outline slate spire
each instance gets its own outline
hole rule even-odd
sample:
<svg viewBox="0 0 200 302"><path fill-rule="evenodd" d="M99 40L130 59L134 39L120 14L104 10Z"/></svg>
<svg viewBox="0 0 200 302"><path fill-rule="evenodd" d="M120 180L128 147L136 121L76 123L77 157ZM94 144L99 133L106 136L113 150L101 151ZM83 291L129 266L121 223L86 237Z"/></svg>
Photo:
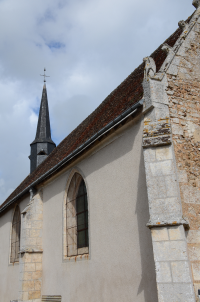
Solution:
<svg viewBox="0 0 200 302"><path fill-rule="evenodd" d="M44 83L43 89L41 102L39 115L37 128L36 135L34 142L49 142L53 143L53 141L51 139L51 134L50 123L49 112L47 95L46 84Z"/></svg>
<svg viewBox="0 0 200 302"><path fill-rule="evenodd" d="M53 150L56 146L54 142L52 141L51 136L51 135L49 112L47 94L46 84L44 83L41 101L39 115L37 129L35 139L30 145L31 147L31 155L29 156L30 162L30 171L31 173L36 169L39 164L43 162L46 158Z"/></svg>

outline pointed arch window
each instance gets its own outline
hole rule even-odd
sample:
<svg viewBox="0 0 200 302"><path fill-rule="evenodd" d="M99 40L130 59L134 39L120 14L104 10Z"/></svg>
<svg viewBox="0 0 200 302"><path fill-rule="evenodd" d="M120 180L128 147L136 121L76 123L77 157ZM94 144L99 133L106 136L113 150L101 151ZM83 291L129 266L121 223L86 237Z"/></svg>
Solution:
<svg viewBox="0 0 200 302"><path fill-rule="evenodd" d="M18 262L19 260L20 242L21 221L21 216L19 206L17 205L15 209L15 211L13 217L12 225L11 242L11 250L10 261L11 263Z"/></svg>
<svg viewBox="0 0 200 302"><path fill-rule="evenodd" d="M66 209L67 221L67 256L69 257L88 253L89 244L88 233L88 203L86 186L84 181L82 177L79 173L75 173L72 178L69 187L67 195Z"/></svg>

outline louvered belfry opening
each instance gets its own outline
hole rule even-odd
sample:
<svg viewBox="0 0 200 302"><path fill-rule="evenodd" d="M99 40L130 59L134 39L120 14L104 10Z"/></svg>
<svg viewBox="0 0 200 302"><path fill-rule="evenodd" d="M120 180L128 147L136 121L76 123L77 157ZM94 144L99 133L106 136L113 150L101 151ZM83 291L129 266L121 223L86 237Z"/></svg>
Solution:
<svg viewBox="0 0 200 302"><path fill-rule="evenodd" d="M17 205L15 209L15 210L12 223L12 227L11 242L11 252L10 261L11 263L18 262L19 260L20 243L20 239L21 221L21 216L19 206Z"/></svg>
<svg viewBox="0 0 200 302"><path fill-rule="evenodd" d="M88 253L89 240L88 237L88 203L86 187L85 183L81 175L77 173L75 173L71 180L67 196L67 201L66 205L67 207L66 211L67 215L67 256L75 256L81 254Z"/></svg>

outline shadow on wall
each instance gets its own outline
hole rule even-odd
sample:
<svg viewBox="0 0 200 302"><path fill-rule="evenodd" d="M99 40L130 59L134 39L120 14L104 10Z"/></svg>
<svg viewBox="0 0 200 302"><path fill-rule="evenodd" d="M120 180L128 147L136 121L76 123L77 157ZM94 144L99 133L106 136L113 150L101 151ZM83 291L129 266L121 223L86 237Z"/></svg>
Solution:
<svg viewBox="0 0 200 302"><path fill-rule="evenodd" d="M142 116L140 113L134 123L134 136L130 139L129 135L125 135L112 142L106 146L106 153L102 149L88 157L82 161L82 167L88 164L88 160L92 159L92 165L90 165L90 169L86 169L84 177L86 179L92 174L120 158L122 158L133 149L133 145L137 146L136 151L141 152L140 161L136 163L139 168L139 173L135 182L137 186L135 193L134 201L130 210L137 215L137 222L134 223L136 227L138 222L139 239L138 254L140 253L142 273L141 276L135 272L137 279L141 279L139 287L135 291L139 297L139 293L143 301L148 302L158 302L157 294L153 251L150 232L146 227L149 217L148 202L145 175L144 163L141 144L141 126ZM91 249L91 256L94 260L92 270L90 267L91 263L79 262L75 271L70 277L72 284L77 284L77 287L72 290L66 286L65 291L69 292L70 301L79 301L83 298L80 295L81 292L87 292L87 301L94 301L94 297L97 293L101 293L98 298L98 302L103 302L107 301L107 297L113 297L112 301L119 301L120 297L116 293L119 286L124 290L123 295L123 301L132 301L133 297L130 295L131 287L135 287L132 275L127 273L130 272L130 264L125 257L121 257L122 261L118 262L119 257L112 257L116 252L115 248L119 250L119 244L109 247L109 251L103 256L109 260L104 262L106 266L102 265L102 254L94 255ZM53 273L53 278L50 282L55 285L64 275L66 269L69 265L65 266L62 271L62 265L58 271ZM53 191L46 193L46 201L50 199L56 199L55 196L61 192L59 186L55 186ZM51 216L47 216L49 225L45 226L49 233L53 227L52 221L55 219L55 213L52 201L52 207ZM77 277L79 273L78 268L85 265L84 275L80 278ZM103 218L108 221L111 217L109 215L110 211L105 211ZM59 247L60 252L57 255L59 264L62 256L62 246ZM102 233L98 231L98 235L102 238L105 234L106 242L109 243L107 234ZM51 258L55 257L54 250L49 251ZM110 227L116 226L115 221L111 221ZM62 224L60 224L58 231L62 234ZM116 171L108 171L111 175L115 176ZM59 202L60 210L62 213L62 202ZM90 186L88 186L88 195L91 196L90 191ZM54 246L58 246L61 242L60 240L56 245L54 241ZM117 234L117 229L114 229L113 234ZM135 236L133 231L129 236ZM128 186L132 185L131 179ZM123 251L127 248L122 246L122 247ZM132 261L139 261L137 258ZM108 204L106 209L110 209ZM99 246L102 240L99 240ZM129 131L133 130L132 126ZM98 245L95 249L98 250Z"/></svg>
<svg viewBox="0 0 200 302"><path fill-rule="evenodd" d="M158 302L157 292L156 277L152 243L151 234L150 230L147 229L146 224L149 220L149 212L147 191L145 173L143 151L141 147L141 157L138 182L138 185L136 209L137 218L139 234L140 250L141 259L142 273L140 285L138 289L138 294L144 291L145 302Z"/></svg>
<svg viewBox="0 0 200 302"><path fill-rule="evenodd" d="M108 152L106 157L102 157L100 161L97 160L93 161L93 165L90 168L89 172L85 173L85 171L80 171L87 185L87 181L86 180L89 175L101 169L112 162L115 161L124 156L132 150L135 139L135 138L138 134L140 128L140 124L142 116L142 106L140 110L140 107L134 115L133 114L134 120L134 124L130 127L135 127L136 131L135 136L133 141L130 141L124 146L122 141L121 148L116 147L118 148L113 149L113 146L115 143L118 144L119 137L110 142L103 147L99 150L86 157L86 158L81 161L83 163L87 162L90 158L98 156L99 152L100 152L105 148L109 148L110 146L110 152ZM55 186L53 191L49 197L53 198L57 196L60 192L60 188L59 186ZM80 162L78 164L73 166L73 168L68 169L68 174L66 177L66 182L71 172L74 168L78 168L79 171ZM87 187L88 193L90 196L89 187ZM48 197L47 199L43 201L44 203L48 201ZM61 189L65 190L67 188L65 187ZM124 133L122 133L123 137Z"/></svg>
<svg viewBox="0 0 200 302"><path fill-rule="evenodd" d="M18 279L19 273L19 264L17 263L9 263L10 257L10 250L11 228L11 224L13 216L13 213L14 207L12 208L8 208L10 209L3 213L5 214L0 216L0 301L8 301L13 300L13 299L18 297L19 277Z"/></svg>
<svg viewBox="0 0 200 302"><path fill-rule="evenodd" d="M91 256L94 260L93 264L95 268L86 271L82 282L78 283L77 289L70 293L70 301L80 301L80 292L87 292L87 301L93 301L96 294L98 302L113 301L136 301L137 288L134 292L134 296L131 296L132 291L131 287L136 288L133 278L133 272L130 271L130 265L131 258L127 262L126 253L127 247L123 245L123 238L118 237L119 242L115 245L110 245L109 237L105 232L109 234L108 229L104 232L104 228L97 232L101 238L99 241L99 247L95 249L101 251L101 246L100 246L102 238L106 238L106 240L109 250L104 254L99 253L99 256L93 255L93 250L91 250ZM103 154L103 148L96 153L92 154L89 158L93 158L91 167L84 176L87 179L91 174L95 173L103 167L109 167L112 162L119 162L118 159L123 159L129 152L132 155L133 146L136 146L138 139L142 132L141 130L142 114L139 114L135 119L133 124L122 136L105 146L106 150L104 157ZM146 248L149 247L148 241L146 237L148 237L148 230L145 225L148 220L148 203L142 209L139 207L139 211L143 217L137 217L142 219L141 226L139 232L142 230L140 237L147 241ZM111 215L109 204L104 209L104 213L103 217L104 221L110 221L110 227L109 231L115 236L119 236L119 230L116 225L113 213ZM140 292L148 288L148 292L145 295L146 299L139 298L139 301L156 302L155 296L150 292L153 286L151 281L152 277L151 275L149 279L145 279L146 283ZM105 191L108 189L106 180L109 174L110 179L115 179L116 170L112 169L113 170L107 170L108 175L107 174L102 186L106 187ZM136 197L136 193L135 195L135 200L130 210L134 216ZM124 207L123 199L121 199L122 202L115 205L119 209ZM138 181L143 183L146 191L146 186L144 174L144 168L143 170L143 179ZM115 259L116 250L120 250L121 257L116 257ZM146 221L144 221L144 216L141 212L145 210L147 213ZM140 278L140 275L135 271L134 277ZM143 274L145 277L147 267L144 267ZM90 186L88 186L88 195L91 196L90 190ZM105 195L103 191L99 190L99 194ZM153 257L149 257L149 261L153 261ZM131 180L127 185L132 186ZM108 187L111 189L109 194L112 194L112 188ZM124 229L123 237L126 231L128 229ZM138 261L137 259L132 259L133 262ZM139 147L137 152L140 152L141 147ZM89 161L86 157L85 164ZM130 140L130 133L133 135ZM147 199L145 194L144 200L148 200ZM144 257L146 257L146 253L144 251ZM123 220L123 215L121 215L121 219ZM75 283L76 279L71 282ZM86 281L90 279L90 283ZM139 142L142 141L140 137ZM116 210L116 208L111 210ZM150 243L151 248L151 240Z"/></svg>
<svg viewBox="0 0 200 302"><path fill-rule="evenodd" d="M142 107L138 108L136 112L133 116L133 118L132 125L125 130L122 130L122 133L112 141L107 144L101 149L94 153L89 156L86 160L91 157L99 156L98 155L98 153L105 148L110 151L108 152L106 157L102 157L100 161L96 160L90 170L89 174L85 175L85 177L88 177L90 173L91 174L99 170L103 167L107 165L109 165L120 158L122 158L128 153L132 151L134 143L135 143L135 139L138 135L138 133L140 130L141 121L143 116L142 113ZM132 131L133 127L135 132L134 135L133 140L131 140L127 141L126 136L126 132L128 131ZM121 143L121 145L118 144L119 140ZM125 138L126 142L124 144L124 140ZM117 146L114 149L113 146Z"/></svg>

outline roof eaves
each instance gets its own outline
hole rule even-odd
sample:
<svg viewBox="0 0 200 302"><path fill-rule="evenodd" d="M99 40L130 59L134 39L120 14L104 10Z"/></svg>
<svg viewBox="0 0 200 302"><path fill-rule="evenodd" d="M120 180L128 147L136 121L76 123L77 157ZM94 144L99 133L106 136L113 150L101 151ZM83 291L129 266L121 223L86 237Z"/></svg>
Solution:
<svg viewBox="0 0 200 302"><path fill-rule="evenodd" d="M112 128L117 126L120 123L126 119L136 111L138 107L142 106L143 102L143 98L141 100L129 108L104 127L75 150L72 152L62 160L56 165L50 169L36 180L28 186L21 192L12 199L0 207L0 213L1 213L19 198L29 191L31 188L35 186L55 172L59 169L69 161L73 159L73 158L81 153L102 136L112 129Z"/></svg>

